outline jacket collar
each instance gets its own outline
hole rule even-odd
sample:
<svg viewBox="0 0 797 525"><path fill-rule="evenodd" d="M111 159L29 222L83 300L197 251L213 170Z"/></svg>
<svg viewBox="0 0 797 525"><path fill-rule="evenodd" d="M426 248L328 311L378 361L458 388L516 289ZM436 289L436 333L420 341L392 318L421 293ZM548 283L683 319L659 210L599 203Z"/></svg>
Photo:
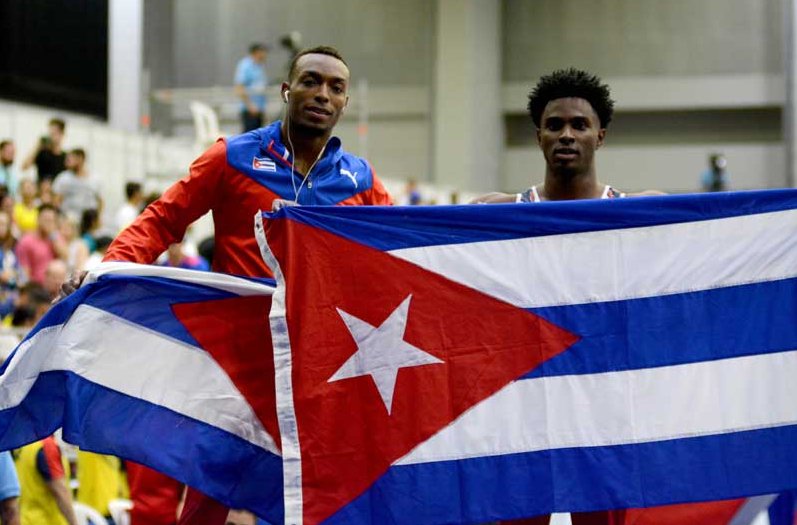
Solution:
<svg viewBox="0 0 797 525"><path fill-rule="evenodd" d="M292 164L291 152L283 142L281 134L281 121L277 120L266 127L261 129L262 134L260 146L262 150L273 159L282 165L290 168ZM341 147L341 142L338 137L334 136L329 139L326 145L323 155L316 165L316 169L324 170L338 162L344 153Z"/></svg>

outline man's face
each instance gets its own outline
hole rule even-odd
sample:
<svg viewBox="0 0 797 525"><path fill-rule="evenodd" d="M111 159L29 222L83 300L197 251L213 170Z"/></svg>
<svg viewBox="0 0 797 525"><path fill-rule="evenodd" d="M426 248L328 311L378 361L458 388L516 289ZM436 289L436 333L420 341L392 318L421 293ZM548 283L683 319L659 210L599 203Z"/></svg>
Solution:
<svg viewBox="0 0 797 525"><path fill-rule="evenodd" d="M8 142L0 151L0 162L7 164L12 164L14 160L15 154L15 148L14 143Z"/></svg>
<svg viewBox="0 0 797 525"><path fill-rule="evenodd" d="M49 125L49 135L53 143L57 145L61 144L63 137L63 133L58 125Z"/></svg>
<svg viewBox="0 0 797 525"><path fill-rule="evenodd" d="M349 80L349 71L345 64L334 57L322 54L308 54L299 58L294 76L289 85L283 85L283 89L289 88L288 111L291 125L321 134L332 131L348 101L347 91Z"/></svg>
<svg viewBox="0 0 797 525"><path fill-rule="evenodd" d="M40 211L37 222L39 230L42 235L46 237L55 232L57 228L57 219L55 211L48 209Z"/></svg>
<svg viewBox="0 0 797 525"><path fill-rule="evenodd" d="M254 61L261 64L265 62L267 57L267 51L264 49L261 49L257 50L252 53L252 57Z"/></svg>
<svg viewBox="0 0 797 525"><path fill-rule="evenodd" d="M67 154L65 161L65 167L73 171L78 171L82 169L84 161L83 157L77 154L71 152Z"/></svg>
<svg viewBox="0 0 797 525"><path fill-rule="evenodd" d="M594 153L603 143L606 130L601 128L599 119L595 111L587 100L579 98L562 98L550 101L543 112L540 129L537 130L537 139L548 166L552 172L570 175L577 175L590 171L594 165Z"/></svg>

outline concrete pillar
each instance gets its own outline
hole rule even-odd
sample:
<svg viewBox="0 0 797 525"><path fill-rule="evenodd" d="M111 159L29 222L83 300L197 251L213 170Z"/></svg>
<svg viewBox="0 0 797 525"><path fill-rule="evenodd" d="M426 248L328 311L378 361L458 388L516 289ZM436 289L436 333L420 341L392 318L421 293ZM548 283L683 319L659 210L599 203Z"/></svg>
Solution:
<svg viewBox="0 0 797 525"><path fill-rule="evenodd" d="M108 122L113 127L129 131L138 131L141 111L142 89L143 33L143 0L109 0L108 102Z"/></svg>
<svg viewBox="0 0 797 525"><path fill-rule="evenodd" d="M458 189L482 191L499 190L501 160L504 144L501 100L501 2L494 0L437 0L436 22L435 65L433 92L433 150L432 173L435 184Z"/></svg>

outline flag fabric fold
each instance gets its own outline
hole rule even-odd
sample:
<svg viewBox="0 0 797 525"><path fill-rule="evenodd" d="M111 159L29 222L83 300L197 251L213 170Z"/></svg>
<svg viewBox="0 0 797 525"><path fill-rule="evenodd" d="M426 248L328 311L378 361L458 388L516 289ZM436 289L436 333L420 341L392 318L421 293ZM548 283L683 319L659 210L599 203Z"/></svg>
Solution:
<svg viewBox="0 0 797 525"><path fill-rule="evenodd" d="M272 284L224 275L122 263L106 263L88 276L86 285L51 309L0 368L0 449L14 448L49 435L62 426L64 440L85 449L137 461L192 486L235 508L250 508L274 524L282 522L281 460L279 453L273 395L273 364L267 318L273 290Z"/></svg>
<svg viewBox="0 0 797 525"><path fill-rule="evenodd" d="M797 207L797 190L511 205L395 208L286 208L257 221L256 230L263 255L277 279L271 314L275 361L277 410L283 454L286 523L424 524L475 523L557 512L644 507L779 493L797 487L797 405L791 402L797 389Z"/></svg>

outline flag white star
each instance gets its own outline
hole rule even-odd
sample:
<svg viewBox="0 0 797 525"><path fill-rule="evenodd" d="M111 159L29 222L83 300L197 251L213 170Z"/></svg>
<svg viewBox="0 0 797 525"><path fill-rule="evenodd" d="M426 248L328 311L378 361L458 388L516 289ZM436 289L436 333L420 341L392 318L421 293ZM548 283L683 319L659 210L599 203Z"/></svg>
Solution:
<svg viewBox="0 0 797 525"><path fill-rule="evenodd" d="M444 363L440 359L406 342L403 338L406 326L408 311L412 296L410 293L378 328L338 308L337 310L355 341L358 349L330 378L328 382L367 375L371 375L389 415L391 413L394 390L399 369L418 366Z"/></svg>

